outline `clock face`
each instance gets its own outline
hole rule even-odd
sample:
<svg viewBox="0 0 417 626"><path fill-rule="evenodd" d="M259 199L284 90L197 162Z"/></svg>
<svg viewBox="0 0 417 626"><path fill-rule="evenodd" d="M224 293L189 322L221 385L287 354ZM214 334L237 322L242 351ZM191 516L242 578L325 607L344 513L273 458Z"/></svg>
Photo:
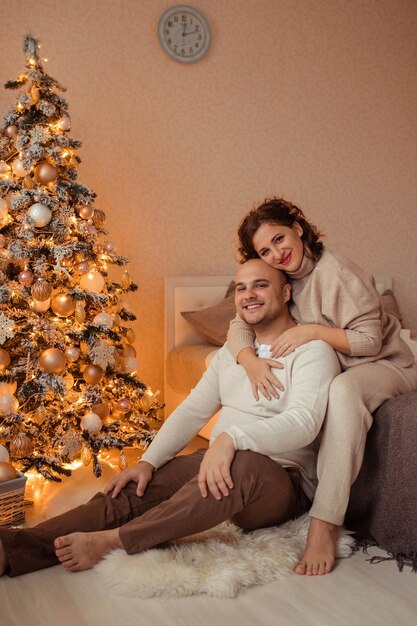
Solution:
<svg viewBox="0 0 417 626"><path fill-rule="evenodd" d="M165 51L173 58L178 61L185 62L195 62L202 58L206 53L209 47L211 35L209 26L203 15L192 7L181 5L177 5L169 9L161 16L158 29L158 33L161 44Z"/></svg>

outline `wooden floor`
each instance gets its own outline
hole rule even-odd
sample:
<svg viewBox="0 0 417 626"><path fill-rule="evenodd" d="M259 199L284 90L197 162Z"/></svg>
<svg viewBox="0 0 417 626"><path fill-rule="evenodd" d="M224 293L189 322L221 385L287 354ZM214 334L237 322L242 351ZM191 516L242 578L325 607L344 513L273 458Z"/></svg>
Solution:
<svg viewBox="0 0 417 626"><path fill-rule="evenodd" d="M202 596L169 600L153 599L141 600L117 596L102 588L97 574L93 570L71 574L59 566L13 579L3 578L0 582L0 622L2 626L135 626L139 624L145 626L359 626L415 626L417 619L417 576L409 571L399 573L394 563L369 564L363 554L358 553L341 561L332 575L319 578L289 577L281 581L251 588L240 594L237 599L223 600Z"/></svg>
<svg viewBox="0 0 417 626"><path fill-rule="evenodd" d="M0 626L7 626L256 626L415 626L417 622L417 574L413 574L408 567L401 574L393 561L371 565L368 561L371 555L385 553L373 548L368 556L360 552L347 559L340 560L332 575L318 578L292 576L276 582L248 589L233 600L228 600L199 596L172 600L123 598L102 587L98 574L93 570L72 574L58 566L13 579L6 577L0 578ZM77 504L83 495L85 500L93 489L97 491L109 476L104 476L102 482L86 481L85 470L62 486L53 485L42 496L42 502L49 502L49 511L59 512L60 507ZM46 508L39 506L28 514L30 524L42 518Z"/></svg>

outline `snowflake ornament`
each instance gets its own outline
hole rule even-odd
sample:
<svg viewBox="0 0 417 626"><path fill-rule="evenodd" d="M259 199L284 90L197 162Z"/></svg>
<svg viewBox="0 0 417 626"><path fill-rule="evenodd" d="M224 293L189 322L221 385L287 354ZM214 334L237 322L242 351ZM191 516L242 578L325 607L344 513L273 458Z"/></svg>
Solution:
<svg viewBox="0 0 417 626"><path fill-rule="evenodd" d="M14 321L8 318L2 313L0 313L0 345L4 344L6 340L10 338L10 339L14 337L14 330L13 332L14 325Z"/></svg>
<svg viewBox="0 0 417 626"><path fill-rule="evenodd" d="M115 347L105 342L103 342L89 350L89 355L91 359L94 364L99 366L105 370L109 366L113 366L115 362L114 354L115 350Z"/></svg>

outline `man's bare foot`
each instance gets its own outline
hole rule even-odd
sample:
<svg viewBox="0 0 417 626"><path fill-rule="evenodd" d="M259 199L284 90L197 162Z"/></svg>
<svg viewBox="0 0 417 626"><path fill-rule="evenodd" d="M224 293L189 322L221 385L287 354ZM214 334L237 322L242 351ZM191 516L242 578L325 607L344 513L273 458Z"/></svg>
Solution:
<svg viewBox="0 0 417 626"><path fill-rule="evenodd" d="M331 572L334 566L337 541L339 533L339 527L328 522L312 517L310 523L307 538L307 544L303 555L294 570L296 574L312 576L323 575Z"/></svg>
<svg viewBox="0 0 417 626"><path fill-rule="evenodd" d="M6 557L2 542L0 541L0 576L4 575L6 568L7 560L6 562Z"/></svg>
<svg viewBox="0 0 417 626"><path fill-rule="evenodd" d="M90 569L110 551L117 548L123 548L119 535L119 528L110 530L86 533L78 532L57 538L54 542L55 552L56 556L64 567L72 572Z"/></svg>

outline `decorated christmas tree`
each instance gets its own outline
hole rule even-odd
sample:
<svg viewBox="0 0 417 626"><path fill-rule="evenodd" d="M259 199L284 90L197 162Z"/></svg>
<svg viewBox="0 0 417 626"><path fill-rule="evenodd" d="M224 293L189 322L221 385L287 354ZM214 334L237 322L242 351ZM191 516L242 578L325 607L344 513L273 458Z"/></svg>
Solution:
<svg viewBox="0 0 417 626"><path fill-rule="evenodd" d="M77 180L80 142L69 137L71 122L66 101L59 93L66 90L44 71L38 40L27 34L23 46L26 69L18 78L5 84L6 89L18 90L17 100L5 116L0 137L0 444L8 450L12 463L24 472L33 468L50 480L60 480L59 475L70 475L68 465L78 454L86 466L92 461L95 476L101 475L100 451L114 448L120 451L120 468L125 466L123 451L125 446L146 447L152 440L160 406L151 392L135 375L138 366L134 345L135 337L131 322L136 319L123 296L137 289L127 270L128 259L118 254L113 243L106 239L105 212L95 204L96 194Z"/></svg>

